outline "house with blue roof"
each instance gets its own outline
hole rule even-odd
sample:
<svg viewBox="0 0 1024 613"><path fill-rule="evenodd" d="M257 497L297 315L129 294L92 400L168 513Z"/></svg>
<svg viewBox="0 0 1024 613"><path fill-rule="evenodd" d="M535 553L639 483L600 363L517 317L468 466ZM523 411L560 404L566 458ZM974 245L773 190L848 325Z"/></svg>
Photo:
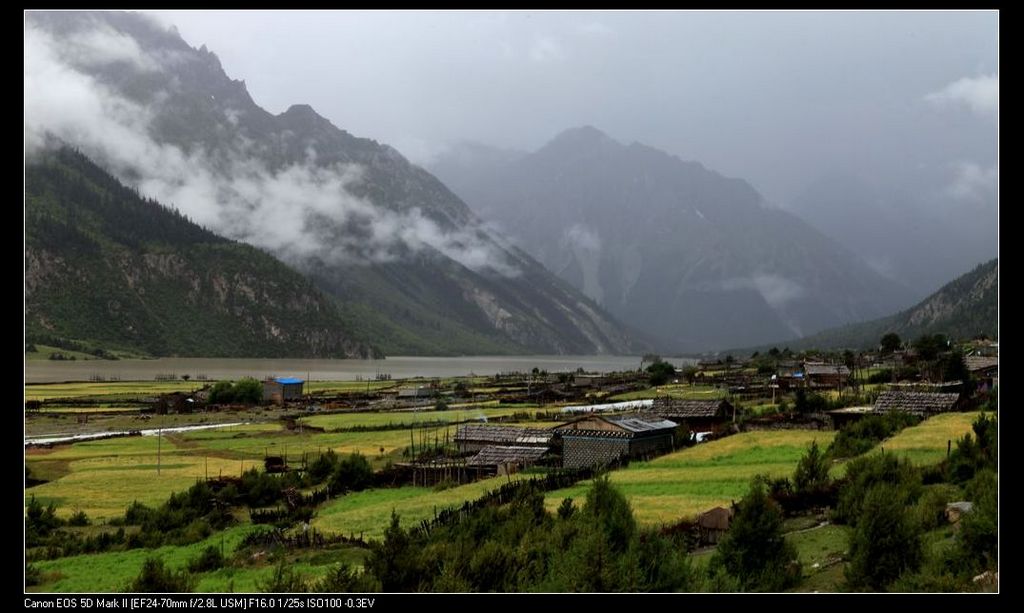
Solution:
<svg viewBox="0 0 1024 613"><path fill-rule="evenodd" d="M284 404L285 401L302 399L304 380L298 378L282 377L266 379L263 383L263 399L264 403Z"/></svg>

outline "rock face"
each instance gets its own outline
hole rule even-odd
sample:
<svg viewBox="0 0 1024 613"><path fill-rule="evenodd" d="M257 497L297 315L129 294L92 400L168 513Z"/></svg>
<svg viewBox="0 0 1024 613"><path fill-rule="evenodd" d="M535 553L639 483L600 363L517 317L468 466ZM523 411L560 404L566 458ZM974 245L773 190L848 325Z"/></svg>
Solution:
<svg viewBox="0 0 1024 613"><path fill-rule="evenodd" d="M77 152L65 148L33 157L26 170L26 337L31 342L59 344L62 339L157 356L346 358L379 356L380 351L359 337L334 303L299 274L256 248L218 237L156 203L142 199Z"/></svg>
<svg viewBox="0 0 1024 613"><path fill-rule="evenodd" d="M565 131L533 154L487 150L481 144L455 148L429 167L482 217L495 222L541 262L628 324L655 336L677 350L720 349L792 338L832 326L879 316L911 303L909 291L875 272L853 254L791 214L768 206L754 188L742 180L723 177L715 172L641 144L623 145L590 126Z"/></svg>
<svg viewBox="0 0 1024 613"><path fill-rule="evenodd" d="M630 332L579 291L559 279L526 253L485 229L466 205L431 174L411 164L392 147L342 131L305 104L295 104L282 114L272 115L253 103L242 81L232 80L224 72L217 57L205 48L194 49L173 31L133 13L29 13L26 19L33 49L45 49L56 64L83 81L104 111L99 120L133 147L60 120L37 127L77 147L130 185L183 211L217 233L267 250L302 272L343 306L355 325L389 353L436 354L511 353L626 353L650 348L633 343ZM117 41L102 48L124 50L122 57L77 52L98 40Z"/></svg>

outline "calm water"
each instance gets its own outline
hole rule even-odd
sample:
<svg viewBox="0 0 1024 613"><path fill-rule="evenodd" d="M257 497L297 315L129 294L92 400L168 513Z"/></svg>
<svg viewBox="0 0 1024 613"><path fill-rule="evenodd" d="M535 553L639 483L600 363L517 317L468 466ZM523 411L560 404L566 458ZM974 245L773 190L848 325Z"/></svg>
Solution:
<svg viewBox="0 0 1024 613"><path fill-rule="evenodd" d="M25 363L25 383L38 383L72 381L87 381L96 376L112 379L152 381L158 375L189 375L193 378L204 375L210 379L237 379L248 375L260 379L270 376L289 376L312 380L346 380L371 379L380 374L387 374L396 379L418 377L447 377L470 375L490 375L512 371L527 372L535 367L552 372L574 371L581 367L588 372L607 372L638 369L641 361L640 356L546 356L400 357L392 357L382 360L284 360L260 359L169 358L153 360L85 361L64 361L32 360ZM696 361L674 357L671 362L680 366Z"/></svg>

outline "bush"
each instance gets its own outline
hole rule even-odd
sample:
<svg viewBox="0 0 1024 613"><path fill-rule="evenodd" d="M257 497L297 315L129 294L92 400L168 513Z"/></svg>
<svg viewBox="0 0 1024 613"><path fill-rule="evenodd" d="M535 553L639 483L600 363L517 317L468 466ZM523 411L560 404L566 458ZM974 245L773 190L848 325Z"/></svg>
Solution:
<svg viewBox="0 0 1024 613"><path fill-rule="evenodd" d="M865 496L855 528L849 539L850 561L845 572L850 587L857 589L869 588L882 592L905 572L914 572L920 567L923 557L920 527L912 514L908 513L904 503L904 497L898 486L883 482L871 486Z"/></svg>
<svg viewBox="0 0 1024 613"><path fill-rule="evenodd" d="M180 593L193 591L197 580L186 571L182 570L176 572L166 568L162 560L158 558L147 558L139 575L127 585L125 591L140 593Z"/></svg>
<svg viewBox="0 0 1024 613"><path fill-rule="evenodd" d="M221 568L225 562L224 558L219 548L211 545L205 548L199 556L188 563L188 571L195 573L212 571Z"/></svg>
<svg viewBox="0 0 1024 613"><path fill-rule="evenodd" d="M923 531L929 531L944 525L946 521L945 511L947 503L959 500L959 492L957 487L946 484L937 484L924 487L924 492L915 507L917 520Z"/></svg>
<svg viewBox="0 0 1024 613"><path fill-rule="evenodd" d="M233 402L250 405L262 403L263 394L263 387L261 383L254 378L248 377L240 380L232 387Z"/></svg>
<svg viewBox="0 0 1024 613"><path fill-rule="evenodd" d="M69 526L87 526L91 523L88 517L84 511L79 510L70 517L67 522Z"/></svg>
<svg viewBox="0 0 1024 613"><path fill-rule="evenodd" d="M217 381L212 387L209 392L208 401L212 404L228 404L234 402L235 398L232 383L229 381Z"/></svg>
<svg viewBox="0 0 1024 613"><path fill-rule="evenodd" d="M665 362L657 362L651 365L645 370L650 374L649 381L652 386L662 385L666 383L675 376L675 368L671 363Z"/></svg>
<svg viewBox="0 0 1024 613"><path fill-rule="evenodd" d="M828 486L830 481L829 476L830 463L827 454L822 453L817 445L816 441L812 441L807 453L800 459L794 475L793 484L796 493L804 493L820 491Z"/></svg>
<svg viewBox="0 0 1024 613"><path fill-rule="evenodd" d="M897 497L897 502L903 506L915 502L920 496L922 487L920 473L906 458L900 459L892 454L873 454L854 459L848 463L845 480L840 490L839 501L832 515L833 521L854 525L862 515L862 508L868 492L876 485L886 484L894 486L892 494Z"/></svg>
<svg viewBox="0 0 1024 613"><path fill-rule="evenodd" d="M285 560L283 557L276 567L272 576L266 580L258 580L256 583L256 588L258 592L279 593L300 593L308 591L304 578L296 572L286 567Z"/></svg>

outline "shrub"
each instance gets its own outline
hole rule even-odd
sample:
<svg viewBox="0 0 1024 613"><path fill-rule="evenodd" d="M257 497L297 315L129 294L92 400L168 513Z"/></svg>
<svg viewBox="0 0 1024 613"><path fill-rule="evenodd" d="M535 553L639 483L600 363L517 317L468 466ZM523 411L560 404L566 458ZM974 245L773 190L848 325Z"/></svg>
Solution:
<svg viewBox="0 0 1024 613"><path fill-rule="evenodd" d="M141 593L154 593L167 592L176 593L193 591L197 581L186 570L175 571L165 568L163 561L158 558L147 558L139 575L128 584L125 591Z"/></svg>
<svg viewBox="0 0 1024 613"><path fill-rule="evenodd" d="M799 563L794 564L797 555L794 547L785 540L782 534L783 517L780 510L767 494L761 481L755 478L748 494L740 501L729 530L718 546L709 567L713 574L719 566L736 578L743 591L780 591L794 584L799 578Z"/></svg>
<svg viewBox="0 0 1024 613"><path fill-rule="evenodd" d="M797 493L818 492L829 485L829 470L830 466L827 454L822 453L815 440L811 444L807 452L799 461L794 475L793 482L794 489Z"/></svg>
<svg viewBox="0 0 1024 613"><path fill-rule="evenodd" d="M846 478L840 490L838 503L832 515L833 520L839 523L855 524L862 515L862 507L867 494L876 484L888 484L894 487L892 493L903 506L914 502L920 497L922 487L920 473L906 458L900 459L892 454L873 454L851 460L847 465Z"/></svg>
<svg viewBox="0 0 1024 613"><path fill-rule="evenodd" d="M87 526L91 523L88 517L84 511L79 510L70 517L67 522L69 526Z"/></svg>
<svg viewBox="0 0 1024 613"><path fill-rule="evenodd" d="M285 559L282 557L277 565L273 574L267 580L258 580L256 583L256 588L258 592L281 593L301 593L307 591L307 586L303 577L298 573L286 567Z"/></svg>
<svg viewBox="0 0 1024 613"><path fill-rule="evenodd" d="M869 588L880 591L884 590L905 572L914 572L920 567L923 557L920 527L912 514L908 513L904 503L904 498L898 486L883 482L871 486L866 493L855 528L849 539L850 561L845 572L850 587L858 589Z"/></svg>
<svg viewBox="0 0 1024 613"><path fill-rule="evenodd" d="M199 556L189 562L188 570L193 573L213 571L224 566L225 560L219 548L211 545L205 548Z"/></svg>

